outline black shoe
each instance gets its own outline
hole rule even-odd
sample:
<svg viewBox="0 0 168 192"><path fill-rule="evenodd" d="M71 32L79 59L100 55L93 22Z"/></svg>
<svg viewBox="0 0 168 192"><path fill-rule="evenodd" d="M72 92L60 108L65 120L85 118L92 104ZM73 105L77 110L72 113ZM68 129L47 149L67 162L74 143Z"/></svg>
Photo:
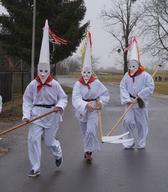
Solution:
<svg viewBox="0 0 168 192"><path fill-rule="evenodd" d="M63 158L61 156L60 158L55 160L55 163L57 167L60 167L63 161Z"/></svg>
<svg viewBox="0 0 168 192"><path fill-rule="evenodd" d="M129 147L125 147L124 150L135 150L135 148Z"/></svg>
<svg viewBox="0 0 168 192"><path fill-rule="evenodd" d="M35 177L40 175L40 170L36 171L36 172L33 170L31 170L28 175L30 177Z"/></svg>
<svg viewBox="0 0 168 192"><path fill-rule="evenodd" d="M92 152L85 152L84 157L87 163L91 163L92 161Z"/></svg>

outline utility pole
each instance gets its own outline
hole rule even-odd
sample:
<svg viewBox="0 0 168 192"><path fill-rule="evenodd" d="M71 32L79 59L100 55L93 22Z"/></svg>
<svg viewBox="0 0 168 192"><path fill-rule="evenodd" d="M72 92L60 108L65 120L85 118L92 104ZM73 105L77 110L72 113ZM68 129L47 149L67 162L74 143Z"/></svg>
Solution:
<svg viewBox="0 0 168 192"><path fill-rule="evenodd" d="M33 19L32 34L32 47L31 62L31 80L35 79L34 78L34 68L35 54L35 33L36 19L36 0L34 0L33 3Z"/></svg>

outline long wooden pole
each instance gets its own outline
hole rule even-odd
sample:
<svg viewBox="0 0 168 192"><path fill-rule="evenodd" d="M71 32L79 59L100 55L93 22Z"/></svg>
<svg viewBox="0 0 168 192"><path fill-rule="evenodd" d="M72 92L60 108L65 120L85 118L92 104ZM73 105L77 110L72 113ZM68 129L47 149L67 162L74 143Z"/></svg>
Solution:
<svg viewBox="0 0 168 192"><path fill-rule="evenodd" d="M102 141L103 134L102 121L102 116L100 108L98 111L97 109L98 115L98 122L99 132L100 134L99 135L101 143Z"/></svg>
<svg viewBox="0 0 168 192"><path fill-rule="evenodd" d="M102 117L101 110L98 110L98 123L100 134L100 141L102 142L103 133L102 122Z"/></svg>
<svg viewBox="0 0 168 192"><path fill-rule="evenodd" d="M128 107L122 115L117 121L113 127L112 128L107 135L109 136L115 131L113 130L117 130L116 129L127 113L133 106L135 102L136 102L138 97L136 97L133 101Z"/></svg>
<svg viewBox="0 0 168 192"><path fill-rule="evenodd" d="M29 124L34 121L42 118L49 115L50 114L57 111L53 110L52 110L48 112L36 117L31 119L27 122L24 122L16 126L6 130L0 133L0 137L1 136L5 134L15 130Z"/></svg>
<svg viewBox="0 0 168 192"><path fill-rule="evenodd" d="M137 97L133 100L132 105L131 103L122 115L117 121L113 127L111 129L107 135L108 136L109 136L116 130L118 126L121 122L127 113L133 106L136 101L137 101L138 97ZM154 77L158 71L160 69L161 65L158 65L152 75L152 77Z"/></svg>
<svg viewBox="0 0 168 192"><path fill-rule="evenodd" d="M102 116L101 111L97 106L99 99L96 99L96 107L98 114L98 121L99 135L100 141L102 142L103 133L102 122Z"/></svg>

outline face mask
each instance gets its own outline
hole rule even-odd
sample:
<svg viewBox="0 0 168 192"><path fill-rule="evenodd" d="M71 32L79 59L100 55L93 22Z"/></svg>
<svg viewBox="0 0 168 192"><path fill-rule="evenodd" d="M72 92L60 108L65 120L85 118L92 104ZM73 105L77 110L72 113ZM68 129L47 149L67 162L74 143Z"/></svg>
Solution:
<svg viewBox="0 0 168 192"><path fill-rule="evenodd" d="M83 69L81 73L86 84L88 82L92 74L92 72L91 68L87 67Z"/></svg>
<svg viewBox="0 0 168 192"><path fill-rule="evenodd" d="M38 66L38 76L39 76L42 83L44 84L50 74L50 68L49 64L44 63L40 63Z"/></svg>
<svg viewBox="0 0 168 192"><path fill-rule="evenodd" d="M129 62L128 69L130 70L130 74L133 75L135 74L139 67L139 65L137 61L136 60L132 60Z"/></svg>

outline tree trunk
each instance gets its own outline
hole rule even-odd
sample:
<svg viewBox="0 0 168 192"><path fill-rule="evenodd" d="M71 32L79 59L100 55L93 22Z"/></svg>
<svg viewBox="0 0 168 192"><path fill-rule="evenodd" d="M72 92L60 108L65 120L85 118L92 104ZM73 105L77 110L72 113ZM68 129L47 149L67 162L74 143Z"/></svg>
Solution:
<svg viewBox="0 0 168 192"><path fill-rule="evenodd" d="M128 71L127 60L127 52L124 52L124 72L123 70L124 74Z"/></svg>

